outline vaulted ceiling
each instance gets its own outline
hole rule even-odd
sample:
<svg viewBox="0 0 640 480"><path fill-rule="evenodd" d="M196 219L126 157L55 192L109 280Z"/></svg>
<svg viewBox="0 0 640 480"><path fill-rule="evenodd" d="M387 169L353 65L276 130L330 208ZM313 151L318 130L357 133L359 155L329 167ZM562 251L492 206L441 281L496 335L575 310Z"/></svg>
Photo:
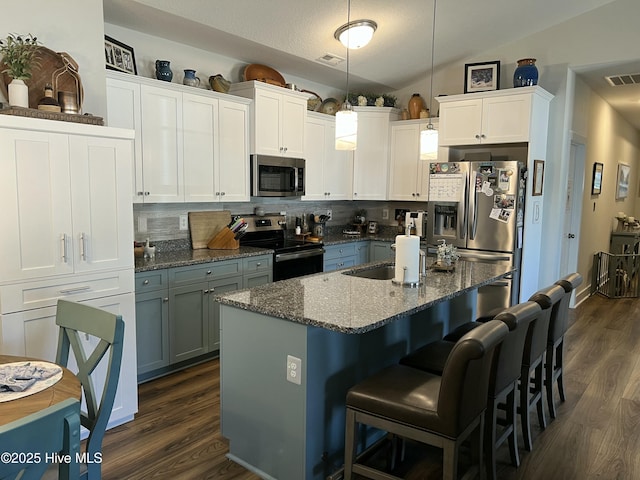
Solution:
<svg viewBox="0 0 640 480"><path fill-rule="evenodd" d="M339 89L344 86L346 61L330 66L318 60L327 54L345 59L346 50L333 36L334 31L347 21L347 0L234 0L229 2L204 0L103 0L105 22L175 41L250 63L267 63L281 71ZM434 63L438 66L460 61L551 27L581 14L609 3L614 0L486 0L481 2L468 0L439 0L436 8L435 53ZM371 43L364 48L350 51L350 77L354 89L374 91L393 91L402 89L427 76L431 60L433 0L351 0L351 19L371 19L378 23L378 28ZM630 95L640 97L640 86L610 87L603 79L604 75L640 72L640 65L604 65L580 74L593 88L640 129L640 114L631 112L629 105L640 111L629 100Z"/></svg>

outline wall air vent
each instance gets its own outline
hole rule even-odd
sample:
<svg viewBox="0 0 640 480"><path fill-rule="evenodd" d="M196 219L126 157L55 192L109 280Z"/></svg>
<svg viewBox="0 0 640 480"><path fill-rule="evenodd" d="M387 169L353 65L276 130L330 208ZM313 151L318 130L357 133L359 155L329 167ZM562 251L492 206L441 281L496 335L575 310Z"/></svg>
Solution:
<svg viewBox="0 0 640 480"><path fill-rule="evenodd" d="M607 82L612 86L632 85L636 84L640 84L640 73L636 73L632 74L623 74L607 76L604 77Z"/></svg>
<svg viewBox="0 0 640 480"><path fill-rule="evenodd" d="M341 57L334 54L328 53L327 53L317 59L318 62L328 65L333 66L335 66L344 61L345 61L345 59Z"/></svg>

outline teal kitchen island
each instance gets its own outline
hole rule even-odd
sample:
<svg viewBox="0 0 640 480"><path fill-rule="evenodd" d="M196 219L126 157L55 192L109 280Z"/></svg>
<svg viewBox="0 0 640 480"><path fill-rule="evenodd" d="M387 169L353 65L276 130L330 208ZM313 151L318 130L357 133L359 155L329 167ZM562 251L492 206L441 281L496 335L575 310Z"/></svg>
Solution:
<svg viewBox="0 0 640 480"><path fill-rule="evenodd" d="M394 284L391 280L370 279L351 275L380 265L372 265L291 279L219 296L221 327L221 432L229 441L229 458L264 478L282 480L323 479L343 466L345 410L344 405L347 389L427 342L439 339L451 329L474 318L478 287L491 283L509 274L511 267L459 260L453 272L429 272L423 285L412 288ZM369 441L382 434L369 431Z"/></svg>

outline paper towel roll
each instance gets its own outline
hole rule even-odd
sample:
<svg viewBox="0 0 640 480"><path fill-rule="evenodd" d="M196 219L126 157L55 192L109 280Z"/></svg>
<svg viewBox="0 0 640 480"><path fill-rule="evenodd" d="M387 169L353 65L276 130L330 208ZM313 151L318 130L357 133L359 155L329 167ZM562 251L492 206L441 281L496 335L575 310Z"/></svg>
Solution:
<svg viewBox="0 0 640 480"><path fill-rule="evenodd" d="M420 237L415 235L408 236L399 234L396 238L395 265L395 272L394 281L397 283L419 283L419 255Z"/></svg>

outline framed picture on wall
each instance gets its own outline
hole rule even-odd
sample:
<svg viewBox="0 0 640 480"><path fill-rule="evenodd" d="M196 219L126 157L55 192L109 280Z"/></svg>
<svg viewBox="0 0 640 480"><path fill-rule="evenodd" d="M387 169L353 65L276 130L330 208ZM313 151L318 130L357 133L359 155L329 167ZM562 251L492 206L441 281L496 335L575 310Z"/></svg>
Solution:
<svg viewBox="0 0 640 480"><path fill-rule="evenodd" d="M603 164L596 162L593 168L592 187L591 191L592 195L599 195L601 192L602 180L603 168Z"/></svg>
<svg viewBox="0 0 640 480"><path fill-rule="evenodd" d="M618 166L617 178L616 195L615 200L620 200L628 197L629 188L630 166L625 164L619 163Z"/></svg>
<svg viewBox="0 0 640 480"><path fill-rule="evenodd" d="M464 93L481 92L486 91L499 90L500 84L500 61L493 61L488 62L465 64Z"/></svg>
<svg viewBox="0 0 640 480"><path fill-rule="evenodd" d="M137 70L135 60L134 52L133 48L110 37L105 34L105 56L106 68L132 74L137 75Z"/></svg>

